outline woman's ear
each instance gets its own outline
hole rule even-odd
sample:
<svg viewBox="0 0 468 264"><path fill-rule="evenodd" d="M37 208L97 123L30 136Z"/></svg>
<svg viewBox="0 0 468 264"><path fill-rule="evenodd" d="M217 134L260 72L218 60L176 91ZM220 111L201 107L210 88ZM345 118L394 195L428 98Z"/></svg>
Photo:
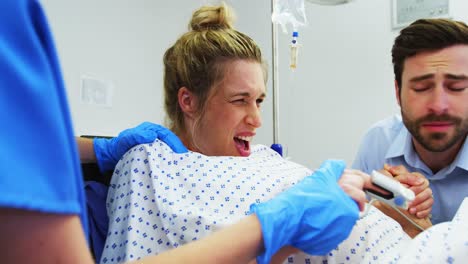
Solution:
<svg viewBox="0 0 468 264"><path fill-rule="evenodd" d="M196 98L191 91L190 91L185 87L181 87L178 91L178 102L181 109L184 113L186 115L191 118L195 115L197 108L197 103Z"/></svg>

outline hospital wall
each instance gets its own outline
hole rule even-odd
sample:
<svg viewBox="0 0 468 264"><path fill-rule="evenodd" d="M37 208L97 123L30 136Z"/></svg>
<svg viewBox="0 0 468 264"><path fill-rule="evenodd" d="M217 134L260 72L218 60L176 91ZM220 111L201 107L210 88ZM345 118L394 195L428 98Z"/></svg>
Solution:
<svg viewBox="0 0 468 264"><path fill-rule="evenodd" d="M98 1L92 0L69 1L57 0L41 0L52 28L62 67L76 135L100 135L113 136L123 129L135 126L144 121L160 123L164 122L163 93L163 69L162 60L164 52L175 42L177 38L188 30L187 26L194 10L206 3L219 3L219 1L193 0L174 0L166 1L144 0L102 0ZM235 8L237 16L236 28L248 34L257 41L265 55L267 61L271 61L271 6L269 1L235 1L226 1ZM82 75L113 84L112 105L88 104L82 102L80 94ZM266 100L264 111L264 126L258 133L259 142L272 142L272 111L271 97Z"/></svg>
<svg viewBox="0 0 468 264"><path fill-rule="evenodd" d="M344 159L351 166L363 135L372 124L384 118L400 112L394 92L394 78L391 60L391 46L400 29L393 29L391 21L391 0L357 0L340 6L318 6L306 2L306 10L309 26L299 32L303 47L300 51L298 67L295 72L288 71L287 43L290 39L288 35L281 35L280 70L281 97L280 140L288 149L288 153L292 160L314 167L319 166L322 161L328 158ZM468 23L468 0L450 0L450 17Z"/></svg>
<svg viewBox="0 0 468 264"><path fill-rule="evenodd" d="M345 159L350 166L361 139L368 127L378 120L399 112L394 93L393 78L390 50L398 30L391 27L391 0L355 0L350 3L340 6L319 6L306 2L306 12L309 22L307 27L300 29L299 41L302 46L299 53L298 68L294 71L289 70L289 35L279 32L279 101L280 121L279 142L285 147L285 154L297 162L316 168L326 158ZM146 121L161 123L164 119L162 81L163 76L162 57L165 50L186 30L192 11L204 3L217 3L213 1L170 0L165 2L148 0L129 1L93 0L72 1L54 0L42 0L54 34L61 61L76 134L115 135L121 130ZM235 26L257 41L270 65L272 61L270 11L270 0L231 0L226 2L234 7L238 18ZM84 75L113 83L112 105L108 106L85 104L80 99L80 78ZM273 142L273 125L270 69L268 85L268 96L263 108L263 126L258 132L254 142L269 145ZM468 0L450 0L450 17L468 22Z"/></svg>

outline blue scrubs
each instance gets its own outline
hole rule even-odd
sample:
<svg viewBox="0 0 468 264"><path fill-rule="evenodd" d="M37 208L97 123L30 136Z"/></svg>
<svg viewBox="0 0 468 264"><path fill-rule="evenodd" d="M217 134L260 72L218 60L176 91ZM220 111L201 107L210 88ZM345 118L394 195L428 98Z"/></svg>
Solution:
<svg viewBox="0 0 468 264"><path fill-rule="evenodd" d="M0 0L0 120L2 124L0 130L0 207L5 207L59 214L76 214L80 216L85 233L87 237L86 211L81 172L63 81L55 48L43 10L37 1L29 0Z"/></svg>

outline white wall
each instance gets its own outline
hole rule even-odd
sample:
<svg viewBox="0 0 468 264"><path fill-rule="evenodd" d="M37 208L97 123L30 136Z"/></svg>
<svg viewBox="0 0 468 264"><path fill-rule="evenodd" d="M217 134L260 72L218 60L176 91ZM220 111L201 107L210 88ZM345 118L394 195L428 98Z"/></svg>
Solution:
<svg viewBox="0 0 468 264"><path fill-rule="evenodd" d="M173 0L169 1L139 0L135 1L127 0L83 0L77 1L41 0L48 16L59 53L67 90L76 135L90 134L99 135L116 135L119 131L136 125L143 121L162 123L164 119L162 78L163 79L162 57L166 49L170 47L181 34L185 33L193 11L203 4L218 2L212 1ZM271 62L271 42L270 1L242 1L225 1L234 7L237 17L236 28L252 37L260 46L267 60ZM111 108L80 103L80 79L83 74L114 83L113 104ZM263 128L258 131L257 142L264 142L269 145L272 141L272 114L271 97L265 103Z"/></svg>
<svg viewBox="0 0 468 264"><path fill-rule="evenodd" d="M319 6L306 2L306 13L310 24L299 33L303 47L300 53L298 69L293 73L288 69L287 44L290 39L288 35L280 34L280 41L283 45L280 52L280 78L281 99L280 140L288 149L288 154L297 162L315 167L328 158L338 158L346 160L349 166L351 165L363 134L372 123L395 113L399 113L399 109L394 95L393 74L390 51L398 31L391 28L391 0L356 0L341 6ZM450 0L452 18L468 22L468 0Z"/></svg>
<svg viewBox="0 0 468 264"><path fill-rule="evenodd" d="M351 164L363 133L374 122L399 111L393 91L393 74L390 52L394 37L399 33L391 28L391 0L357 0L342 6L319 6L305 2L309 26L300 31L300 40L303 46L300 53L298 69L293 73L288 69L289 36L279 33L280 101L280 140L293 160L314 168L327 158L341 158ZM162 54L186 28L192 11L207 1L175 0L167 1L141 0L136 1L124 0L84 0L78 1L42 0L52 26L63 68L76 134L95 134L114 135L121 130L146 120L160 123L163 119L162 94ZM229 0L238 15L237 28L251 36L259 43L267 60L271 63L270 0ZM81 104L79 98L79 83L81 74L112 81L115 85L113 108L106 108ZM264 108L264 125L258 134L256 142L268 145L272 143L272 121L271 80L268 85L270 93ZM450 0L451 17L468 22L468 0Z"/></svg>

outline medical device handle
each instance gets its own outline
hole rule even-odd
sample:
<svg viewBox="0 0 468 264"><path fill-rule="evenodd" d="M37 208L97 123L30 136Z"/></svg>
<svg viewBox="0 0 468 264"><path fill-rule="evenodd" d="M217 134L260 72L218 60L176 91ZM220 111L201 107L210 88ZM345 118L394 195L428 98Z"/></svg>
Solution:
<svg viewBox="0 0 468 264"><path fill-rule="evenodd" d="M372 190L366 189L367 194L371 197L393 206L396 206L405 209L407 209L410 202L411 202L415 199L415 195L413 191L405 187L399 182L380 173L376 171L373 171L371 177L372 183L377 186L389 192L391 194L385 194Z"/></svg>

